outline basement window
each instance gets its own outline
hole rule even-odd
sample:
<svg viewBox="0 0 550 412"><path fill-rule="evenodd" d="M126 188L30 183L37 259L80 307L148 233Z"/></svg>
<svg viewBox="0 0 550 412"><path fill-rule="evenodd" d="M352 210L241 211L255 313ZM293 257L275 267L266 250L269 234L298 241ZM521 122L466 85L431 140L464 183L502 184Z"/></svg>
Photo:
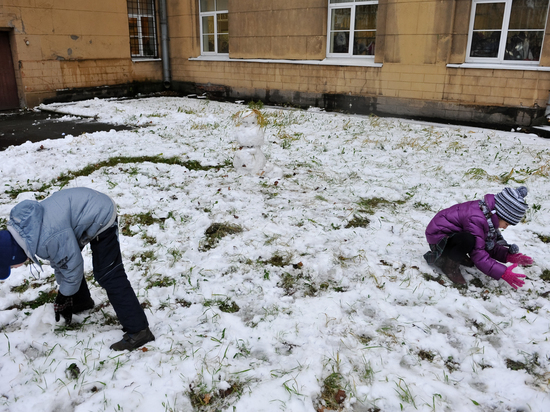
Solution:
<svg viewBox="0 0 550 412"><path fill-rule="evenodd" d="M130 45L131 54L132 58L158 58L158 47L156 25L155 5L154 0L127 0L128 15L129 23Z"/></svg>
<svg viewBox="0 0 550 412"><path fill-rule="evenodd" d="M351 57L374 58L376 39L376 28L378 5L378 0L360 1L362 0L329 0L328 15L328 26L327 57Z"/></svg>
<svg viewBox="0 0 550 412"><path fill-rule="evenodd" d="M469 37L466 62L533 65L539 64L548 14L549 0L473 0L470 21Z"/></svg>
<svg viewBox="0 0 550 412"><path fill-rule="evenodd" d="M201 49L203 55L229 54L229 48L228 15L228 0L199 0L200 10Z"/></svg>

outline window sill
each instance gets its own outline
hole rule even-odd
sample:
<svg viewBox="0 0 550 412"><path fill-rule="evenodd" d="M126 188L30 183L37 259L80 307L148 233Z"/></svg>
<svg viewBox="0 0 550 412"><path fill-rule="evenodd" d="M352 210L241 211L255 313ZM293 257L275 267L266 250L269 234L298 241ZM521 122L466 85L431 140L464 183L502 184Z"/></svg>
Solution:
<svg viewBox="0 0 550 412"><path fill-rule="evenodd" d="M285 64L316 65L354 66L367 67L382 67L382 63L374 63L373 58L337 58L331 57L320 60L301 60L279 59L242 59L230 58L226 55L204 55L194 58L190 58L187 60L196 61L209 61L232 62L270 63Z"/></svg>
<svg viewBox="0 0 550 412"><path fill-rule="evenodd" d="M447 64L446 67L449 68L474 69L480 69L503 70L511 70L534 71L550 71L550 67L534 65L509 64L487 63L464 63L460 64Z"/></svg>
<svg viewBox="0 0 550 412"><path fill-rule="evenodd" d="M160 58L154 58L142 57L144 58L137 57L133 57L132 60L132 62L136 63L141 62L151 62L162 61L162 59Z"/></svg>

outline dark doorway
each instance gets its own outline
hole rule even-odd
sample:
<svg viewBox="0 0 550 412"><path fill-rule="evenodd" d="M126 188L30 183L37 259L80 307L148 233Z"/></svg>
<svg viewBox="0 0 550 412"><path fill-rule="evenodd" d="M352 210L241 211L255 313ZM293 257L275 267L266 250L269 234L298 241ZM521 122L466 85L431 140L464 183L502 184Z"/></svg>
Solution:
<svg viewBox="0 0 550 412"><path fill-rule="evenodd" d="M9 32L4 31L0 31L0 110L14 109L19 107L19 101L15 74L9 38Z"/></svg>

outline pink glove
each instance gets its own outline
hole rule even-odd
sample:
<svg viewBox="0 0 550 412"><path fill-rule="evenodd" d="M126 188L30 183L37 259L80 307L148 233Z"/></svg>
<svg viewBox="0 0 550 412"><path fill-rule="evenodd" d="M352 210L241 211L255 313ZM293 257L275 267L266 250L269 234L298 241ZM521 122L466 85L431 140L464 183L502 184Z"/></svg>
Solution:
<svg viewBox="0 0 550 412"><path fill-rule="evenodd" d="M507 267L505 272L502 276L503 281L504 280L511 285L514 289L518 290L518 287L522 287L525 283L524 281L519 278L524 278L527 276L520 274L512 272L514 268L517 267L517 263L516 263L512 265L508 267Z"/></svg>
<svg viewBox="0 0 550 412"><path fill-rule="evenodd" d="M521 266L529 266L533 264L533 259L530 257L520 253L515 253L517 254L508 254L507 257L507 263L515 263Z"/></svg>

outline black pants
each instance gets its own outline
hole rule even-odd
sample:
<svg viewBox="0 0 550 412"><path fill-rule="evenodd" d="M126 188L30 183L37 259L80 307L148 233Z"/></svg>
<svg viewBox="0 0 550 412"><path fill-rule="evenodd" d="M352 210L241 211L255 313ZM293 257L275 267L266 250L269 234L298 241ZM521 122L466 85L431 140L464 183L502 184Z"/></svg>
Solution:
<svg viewBox="0 0 550 412"><path fill-rule="evenodd" d="M135 333L147 328L148 324L146 316L128 279L123 266L119 241L118 240L118 227L115 223L115 225L103 232L92 240L90 244L92 252L93 268L94 277L98 284L106 290L109 300L113 307L124 330L129 333ZM79 291L73 297L73 301L82 301L89 298L90 294L84 276Z"/></svg>
<svg viewBox="0 0 550 412"><path fill-rule="evenodd" d="M460 232L455 234L449 238L441 256L446 257L454 261L459 262L463 262L467 258L467 254L471 253L475 245L475 237L471 234L467 232Z"/></svg>

